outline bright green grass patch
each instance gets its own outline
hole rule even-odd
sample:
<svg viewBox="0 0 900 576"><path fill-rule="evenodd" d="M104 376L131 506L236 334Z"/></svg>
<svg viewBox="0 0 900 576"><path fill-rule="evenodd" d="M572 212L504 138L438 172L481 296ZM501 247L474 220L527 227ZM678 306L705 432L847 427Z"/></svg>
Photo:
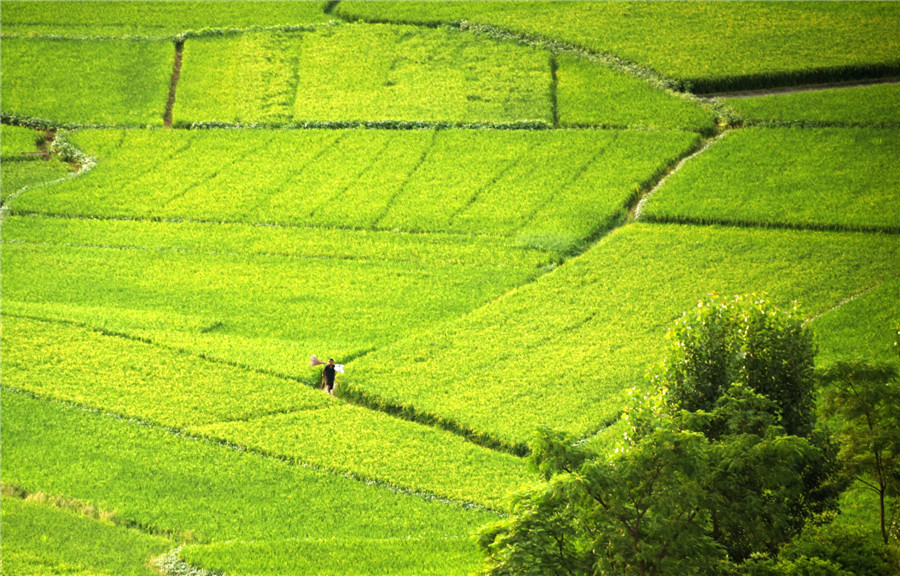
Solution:
<svg viewBox="0 0 900 576"><path fill-rule="evenodd" d="M3 320L2 354L5 385L108 410L127 416L179 427L220 421L245 419L274 412L322 409L333 404L330 398L299 383L211 362L144 343L105 335L74 326L5 316Z"/></svg>
<svg viewBox="0 0 900 576"><path fill-rule="evenodd" d="M111 248L166 252L189 252L219 255L226 253L316 260L327 259L390 262L413 264L480 266L537 271L555 261L555 253L517 246L512 239L437 233L430 234L303 227L254 226L250 224L199 222L168 222L149 220L108 220L48 217L36 215L6 217L3 231L4 242Z"/></svg>
<svg viewBox="0 0 900 576"><path fill-rule="evenodd" d="M172 44L164 41L113 41L49 40L2 38L2 112L42 118L59 123L138 126L161 125L166 105L174 51Z"/></svg>
<svg viewBox="0 0 900 576"><path fill-rule="evenodd" d="M396 538L392 539L347 539L293 540L258 542L231 542L185 547L179 555L191 565L224 572L230 575L279 576L292 576L300 574L315 574L319 576L464 576L475 573L484 561L473 540L464 538L432 539Z"/></svg>
<svg viewBox="0 0 900 576"><path fill-rule="evenodd" d="M40 152L37 144L42 135L33 129L2 124L0 128L0 201L5 201L11 195L21 191L25 188L60 179L69 174L69 167L54 156L47 160L33 154Z"/></svg>
<svg viewBox="0 0 900 576"><path fill-rule="evenodd" d="M279 223L374 229L502 235L518 239L521 244L562 251L604 229L624 212L625 206L665 168L698 144L699 135L688 132L578 130L542 131L424 130L354 130L255 131L211 130L183 131L85 131L72 138L82 149L98 157L97 167L82 178L17 198L13 210L72 215Z"/></svg>
<svg viewBox="0 0 900 576"><path fill-rule="evenodd" d="M892 236L636 224L617 230L592 249L528 285L454 322L384 347L348 366L344 394L367 396L372 402L409 406L518 445L529 440L536 426L545 425L579 434L589 433L620 415L626 388L640 384L649 365L660 359L664 332L680 314L710 291L726 296L764 290L779 305L798 299L810 316L823 312L845 298L900 272L900 238ZM393 367L405 366L402 382Z"/></svg>
<svg viewBox="0 0 900 576"><path fill-rule="evenodd" d="M43 317L69 319L116 331L122 331L221 359L291 375L309 376L309 354L345 359L395 340L398 335L466 313L534 277L539 271L531 267L398 261L359 260L339 257L300 258L271 254L260 254L159 251L154 249L7 243L2 250L4 311Z"/></svg>
<svg viewBox="0 0 900 576"><path fill-rule="evenodd" d="M155 576L159 573L149 567L151 557L160 555L175 545L169 540L94 519L38 501L24 500L3 495L0 499L0 525L3 535L1 550L4 574L56 575L104 575Z"/></svg>
<svg viewBox="0 0 900 576"><path fill-rule="evenodd" d="M337 471L348 471L361 477L383 481L403 487L426 491L461 501L480 503L497 509L505 509L510 493L533 480L525 461L512 455L486 449L434 428L396 419L381 413L350 405L338 405L324 410L304 411L244 421L230 422L195 428L199 433L224 438L271 453L285 455Z"/></svg>
<svg viewBox="0 0 900 576"><path fill-rule="evenodd" d="M850 362L877 362L899 364L900 360L894 341L900 321L900 278L895 278L873 284L870 288L835 309L826 313L810 324L815 333L819 350L819 365L841 361Z"/></svg>
<svg viewBox="0 0 900 576"><path fill-rule="evenodd" d="M608 53L639 63L702 92L787 83L795 83L898 70L900 6L890 2L742 2L738 3L566 2L371 2L345 1L336 10L344 17L386 21L429 23L466 21L561 41L593 51Z"/></svg>
<svg viewBox="0 0 900 576"><path fill-rule="evenodd" d="M791 129L748 128L732 132L701 155L687 163L660 187L647 204L644 214L651 221L683 221L708 223L763 224L842 229L879 229L900 230L900 172L896 160L900 155L900 130L847 128Z"/></svg>
<svg viewBox="0 0 900 576"><path fill-rule="evenodd" d="M37 2L6 0L2 4L3 35L118 36L172 37L183 32L210 29L292 26L328 22L332 17L324 13L324 2L288 1L269 0L264 3L249 1L238 1L198 3L175 1L105 1L84 2L53 1Z"/></svg>
<svg viewBox="0 0 900 576"><path fill-rule="evenodd" d="M563 53L558 56L558 79L557 96L559 123L563 126L593 126L600 125L620 127L680 128L710 133L715 127L713 115L694 103L653 87L644 81L570 54Z"/></svg>
<svg viewBox="0 0 900 576"><path fill-rule="evenodd" d="M724 102L736 110L745 121L752 123L797 123L810 125L823 124L882 125L900 125L900 83L888 84L838 88L739 98L723 98Z"/></svg>
<svg viewBox="0 0 900 576"><path fill-rule="evenodd" d="M339 476L312 470L210 443L181 437L164 431L59 404L3 392L3 481L33 492L64 494L114 512L124 521L202 542L238 539L253 540L299 538L374 538L415 537L424 539L468 536L477 526L497 517L492 514L408 496Z"/></svg>
<svg viewBox="0 0 900 576"><path fill-rule="evenodd" d="M474 502L499 509L505 506L506 494L531 479L524 460L477 446L453 434L342 403L328 395L297 382L231 367L116 336L109 336L75 326L4 316L2 345L4 385L53 398L75 402L130 417L183 428L208 436L255 448L265 453L294 458L299 462L416 491L425 491L459 501Z"/></svg>
<svg viewBox="0 0 900 576"><path fill-rule="evenodd" d="M174 119L183 123L219 121L224 122L280 124L316 121L405 121L491 123L552 120L550 97L550 57L546 51L459 33L447 28L427 29L405 26L359 24L321 28L314 32L273 34L263 33L187 40Z"/></svg>

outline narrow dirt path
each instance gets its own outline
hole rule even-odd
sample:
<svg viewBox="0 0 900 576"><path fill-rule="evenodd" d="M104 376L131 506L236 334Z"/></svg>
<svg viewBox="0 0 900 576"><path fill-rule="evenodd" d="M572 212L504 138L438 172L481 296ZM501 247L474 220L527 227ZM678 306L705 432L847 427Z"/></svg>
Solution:
<svg viewBox="0 0 900 576"><path fill-rule="evenodd" d="M662 176L652 188L642 195L629 213L628 221L635 221L639 219L646 203L659 188L675 173L682 168L685 163L703 153L714 144L724 138L729 130L725 130L714 137L706 140L698 150L691 154L683 158L673 167L668 172Z"/></svg>
<svg viewBox="0 0 900 576"><path fill-rule="evenodd" d="M173 123L173 110L176 99L177 86L179 82L183 58L184 40L179 40L174 43L174 57L173 68L170 83L168 98L163 118L165 128L171 128Z"/></svg>

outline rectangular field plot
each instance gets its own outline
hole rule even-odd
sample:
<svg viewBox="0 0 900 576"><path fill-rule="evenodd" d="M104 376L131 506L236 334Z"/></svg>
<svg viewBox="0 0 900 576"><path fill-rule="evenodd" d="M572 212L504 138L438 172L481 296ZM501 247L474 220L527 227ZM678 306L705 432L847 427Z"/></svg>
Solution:
<svg viewBox="0 0 900 576"><path fill-rule="evenodd" d="M55 157L45 158L37 145L38 139L42 138L42 134L34 129L5 125L0 125L0 202L4 202L11 195L22 192L24 188L29 188L65 177L70 171L68 166Z"/></svg>
<svg viewBox="0 0 900 576"><path fill-rule="evenodd" d="M214 224L97 221L11 216L4 224L3 269L4 311L75 322L138 336L227 361L308 379L314 374L306 360L312 353L346 360L394 340L413 329L457 317L538 275L549 260L546 254L483 240L383 233L264 228L233 225L220 229Z"/></svg>
<svg viewBox="0 0 900 576"><path fill-rule="evenodd" d="M484 561L481 554L469 537L439 539L398 538L388 539L364 539L290 540L259 542L232 542L186 546L180 554L189 564L210 570L222 571L228 574L252 574L258 576L295 576L299 574L315 574L319 576L465 576L477 573Z"/></svg>
<svg viewBox="0 0 900 576"><path fill-rule="evenodd" d="M2 53L3 112L41 118L58 123L131 126L162 125L166 105L174 55L173 44L167 41L27 39L3 38L0 42Z"/></svg>
<svg viewBox="0 0 900 576"><path fill-rule="evenodd" d="M499 123L529 121L552 122L550 92L551 76L549 52L444 29L426 29L404 26L355 24L320 28L313 32L289 33L267 33L190 39L185 43L183 68L174 113L176 123L216 122L280 124L331 121L412 121L466 123Z"/></svg>
<svg viewBox="0 0 900 576"><path fill-rule="evenodd" d="M102 521L34 499L24 500L18 497L3 495L0 499L0 526L4 535L0 551L3 557L4 574L52 575L57 574L88 575L157 576L159 572L150 568L150 560L174 548L174 542L165 538L148 534Z"/></svg>
<svg viewBox="0 0 900 576"><path fill-rule="evenodd" d="M283 130L127 131L84 131L71 138L84 150L99 157L97 167L83 177L15 199L13 210L62 215L152 218L323 226L346 228L465 233L519 238L523 243L563 251L607 226L611 220L621 216L630 200L670 164L697 145L698 135L690 132L573 130L553 131L407 130Z"/></svg>
<svg viewBox="0 0 900 576"><path fill-rule="evenodd" d="M415 491L425 491L442 497L501 509L506 506L506 495L531 479L525 460L478 446L454 434L343 403L328 394L298 382L214 362L161 347L60 322L45 322L5 315L3 321L4 386L25 390L43 397L69 401L227 441L309 465Z"/></svg>
<svg viewBox="0 0 900 576"><path fill-rule="evenodd" d="M172 37L183 32L216 29L293 26L328 22L332 17L324 13L325 2L305 2L268 0L264 3L253 1L234 1L210 3L167 2L135 0L125 1L109 0L90 2L50 1L38 3L28 1L4 0L2 8L4 35L39 36L39 35L124 37L129 36Z"/></svg>
<svg viewBox="0 0 900 576"><path fill-rule="evenodd" d="M710 133L715 127L713 115L696 104L652 86L645 81L571 54L563 53L558 56L558 80L557 95L559 122L561 126L602 126L623 127L678 128Z"/></svg>
<svg viewBox="0 0 900 576"><path fill-rule="evenodd" d="M900 230L900 170L896 161L900 154L900 131L887 129L829 128L814 129L784 128L749 128L732 132L701 155L689 161L659 188L647 203L642 217L652 221L775 225L827 229Z"/></svg>
<svg viewBox="0 0 900 576"><path fill-rule="evenodd" d="M700 92L839 79L861 73L878 74L898 71L897 55L900 50L900 6L893 3L805 2L788 4L759 2L721 3L571 2L375 2L343 1L336 11L346 18L427 24L465 21L554 40L639 63Z"/></svg>
<svg viewBox="0 0 900 576"><path fill-rule="evenodd" d="M377 351L348 366L345 394L355 394L433 414L514 444L529 441L535 427L542 424L580 434L587 434L619 416L627 388L643 384L643 376L650 364L659 360L664 333L674 320L706 294L714 291L724 296L762 291L780 305L798 299L810 317L828 310L842 300L900 272L900 238L894 236L635 224L614 232L589 251L530 284L438 330L427 331ZM402 382L393 367L404 366Z"/></svg>
<svg viewBox="0 0 900 576"><path fill-rule="evenodd" d="M38 491L76 498L106 510L115 510L121 520L174 536L178 541L189 537L200 543L229 540L402 538L441 539L451 536L467 536L481 524L498 518L495 514L407 495L340 476L233 449L213 442L199 441L105 415L4 391L2 429L4 447L4 481L32 493Z"/></svg>
<svg viewBox="0 0 900 576"><path fill-rule="evenodd" d="M739 98L723 98L724 102L736 110L745 121L752 123L795 123L807 125L828 124L844 124L866 126L876 126L891 125L895 127L900 123L900 83L805 91Z"/></svg>

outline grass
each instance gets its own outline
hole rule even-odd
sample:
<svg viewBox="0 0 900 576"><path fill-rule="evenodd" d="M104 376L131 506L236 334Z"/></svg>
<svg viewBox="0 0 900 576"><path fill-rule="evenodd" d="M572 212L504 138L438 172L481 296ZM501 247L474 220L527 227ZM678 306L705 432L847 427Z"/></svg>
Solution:
<svg viewBox="0 0 900 576"><path fill-rule="evenodd" d="M174 118L178 123L219 122L277 124L337 121L412 121L466 123L495 123L551 120L549 52L468 35L444 28L435 29L359 24L322 28L310 33L259 33L222 38L210 37L187 41Z"/></svg>
<svg viewBox="0 0 900 576"><path fill-rule="evenodd" d="M260 576L286 576L300 574L315 574L323 576L464 576L474 573L481 567L482 561L480 554L472 541L464 538L427 540L412 538L395 539L323 539L311 541L293 540L246 543L220 543L186 547L181 554L190 564L231 574L252 574Z"/></svg>
<svg viewBox="0 0 900 576"><path fill-rule="evenodd" d="M140 236L125 248L97 245L91 236L56 240L59 244L13 242L17 227L32 223L26 219L4 226L4 246L2 251L4 312L78 321L109 330L124 332L226 361L309 379L312 372L306 361L312 353L348 360L415 328L454 318L537 276L539 269L511 262L452 263L453 253L434 262L397 259L392 261L326 255L296 256L274 253L162 250L142 246ZM351 246L359 235L345 231L344 240ZM161 233L177 236L177 231L161 226ZM382 237L376 248L389 242L391 237Z"/></svg>
<svg viewBox="0 0 900 576"><path fill-rule="evenodd" d="M496 517L492 514L408 496L339 476L316 471L207 442L188 439L154 428L9 392L3 392L4 481L30 492L60 493L117 513L120 521L184 541L203 543L215 541L334 537L340 539L414 537L428 540L467 536L478 525Z"/></svg>
<svg viewBox="0 0 900 576"><path fill-rule="evenodd" d="M900 123L900 107L897 103L900 98L900 83L838 88L739 98L723 98L724 103L736 110L747 123L759 124L846 125L873 126L895 126Z"/></svg>
<svg viewBox="0 0 900 576"><path fill-rule="evenodd" d="M894 341L900 321L900 279L895 274L894 278L875 283L867 290L853 295L857 297L811 322L811 327L816 335L819 354L817 359L820 366L826 366L838 361L853 362L876 362L898 364L898 356Z"/></svg>
<svg viewBox="0 0 900 576"><path fill-rule="evenodd" d="M163 41L101 41L1 38L0 45L2 52L3 112L43 118L53 122L89 125L161 126L166 103L174 53L172 43Z"/></svg>
<svg viewBox="0 0 900 576"><path fill-rule="evenodd" d="M26 1L9 0L3 2L2 15L5 35L36 36L45 35L126 37L130 36L171 37L184 32L214 29L249 28L261 26L276 27L304 25L328 22L332 17L324 13L325 2L268 1L263 5L250 1L232 1L216 4L193 4L171 1L107 1L87 3L62 1L49 1L41 5Z"/></svg>
<svg viewBox="0 0 900 576"><path fill-rule="evenodd" d="M561 53L558 57L558 88L557 93L560 125L572 127L595 126L633 127L665 129L685 129L708 133L715 129L714 115L694 103L654 87L645 81L569 53Z"/></svg>
<svg viewBox="0 0 900 576"><path fill-rule="evenodd" d="M900 177L895 160L900 152L900 131L887 129L829 128L810 130L785 128L777 129L750 128L735 131L697 158L688 163L661 186L646 205L644 216L652 221L680 221L845 229L900 230L900 211L896 210Z"/></svg>
<svg viewBox="0 0 900 576"><path fill-rule="evenodd" d="M0 125L0 201L5 202L10 195L43 183L55 181L66 176L70 171L68 166L55 157L44 160L42 156L35 155L42 151L36 146L41 134L33 129L6 125Z"/></svg>
<svg viewBox="0 0 900 576"><path fill-rule="evenodd" d="M664 332L676 317L708 292L730 295L765 290L777 304L799 300L811 317L878 281L897 275L898 239L878 235L756 230L635 224L613 232L590 250L530 284L448 325L425 331L378 350L349 366L343 394L363 398L374 404L408 406L520 446L529 440L536 425L549 425L575 434L586 434L615 419L623 406L623 394L630 386L641 385L646 368L659 359ZM393 368L398 365L409 367L402 387Z"/></svg>
<svg viewBox="0 0 900 576"><path fill-rule="evenodd" d="M340 402L334 398L295 381L215 363L190 355L72 325L5 316L3 322L4 385L47 397L69 401L227 441L306 464L415 491L426 491L443 497L503 509L507 494L531 478L524 460L480 447L452 434Z"/></svg>
<svg viewBox="0 0 900 576"><path fill-rule="evenodd" d="M495 235L516 238L523 244L565 252L621 216L630 200L670 163L696 145L699 135L687 132L577 130L547 131L419 130L408 131L351 129L287 131L243 130L153 131L86 131L71 137L82 149L98 158L97 167L82 178L18 198L12 207L15 211L78 216L153 218L341 227L358 229ZM153 169L164 162L166 171Z"/></svg>
<svg viewBox="0 0 900 576"><path fill-rule="evenodd" d="M462 21L562 42L599 53L608 53L649 68L696 92L704 92L843 79L897 72L900 41L896 32L900 15L900 7L891 3L798 3L742 2L737 4L701 3L663 4L631 2L540 2L522 3L500 2L368 2L346 1L338 5L337 13L348 19L431 24Z"/></svg>
<svg viewBox="0 0 900 576"><path fill-rule="evenodd" d="M3 495L0 499L0 525L3 531L2 552L4 573L40 575L92 575L153 576L159 573L149 567L150 559L163 553L174 546L170 540L85 516L76 512L59 508L31 495L24 499Z"/></svg>

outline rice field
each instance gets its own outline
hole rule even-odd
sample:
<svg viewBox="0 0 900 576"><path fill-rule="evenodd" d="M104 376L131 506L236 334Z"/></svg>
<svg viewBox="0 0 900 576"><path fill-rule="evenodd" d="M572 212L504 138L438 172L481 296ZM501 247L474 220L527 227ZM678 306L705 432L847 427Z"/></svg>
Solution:
<svg viewBox="0 0 900 576"><path fill-rule="evenodd" d="M900 133L894 129L840 128L802 129L792 128L749 128L734 131L665 182L647 202L642 217L655 221L668 222L674 221L744 225L811 227L826 229L859 229L900 231L900 211L899 207L900 171L895 161L900 153Z"/></svg>
<svg viewBox="0 0 900 576"><path fill-rule="evenodd" d="M509 511L515 491L540 481L525 457L537 426L545 425L580 437L585 448L602 455L622 442L624 400L661 358L668 326L703 297L761 292L780 307L797 302L817 344L817 367L864 360L895 364L900 295L900 230L896 84L805 90L807 84L888 79L900 70L900 5L892 3L312 2L8 1L0 5L0 201L0 351L3 453L0 515L2 574L176 574L401 576L477 574L485 565L473 535ZM850 490L841 500L844 523L869 523L864 496ZM344 364L331 397L310 355ZM745 90L757 96L708 98L701 94Z"/></svg>

